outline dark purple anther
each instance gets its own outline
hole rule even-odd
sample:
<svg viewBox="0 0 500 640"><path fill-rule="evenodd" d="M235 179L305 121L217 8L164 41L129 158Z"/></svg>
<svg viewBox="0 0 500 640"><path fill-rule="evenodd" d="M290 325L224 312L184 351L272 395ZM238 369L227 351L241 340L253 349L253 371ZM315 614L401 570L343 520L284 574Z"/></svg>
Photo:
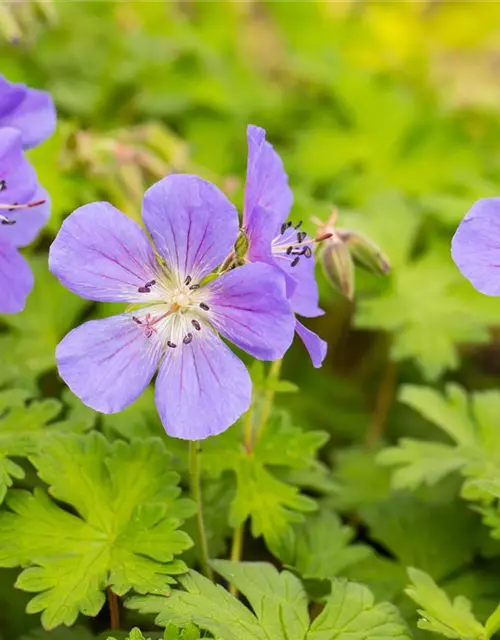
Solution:
<svg viewBox="0 0 500 640"><path fill-rule="evenodd" d="M195 319L192 319L192 324L197 331L199 331L201 330L201 326L199 322Z"/></svg>
<svg viewBox="0 0 500 640"><path fill-rule="evenodd" d="M209 306L205 303L203 302L199 304L200 308L206 311L210 310L209 309Z"/></svg>
<svg viewBox="0 0 500 640"><path fill-rule="evenodd" d="M291 262L291 267L294 267L299 263L300 259L301 258L297 257Z"/></svg>
<svg viewBox="0 0 500 640"><path fill-rule="evenodd" d="M191 342L193 338L193 334L192 333L188 333L183 339L183 342L186 346L187 345Z"/></svg>

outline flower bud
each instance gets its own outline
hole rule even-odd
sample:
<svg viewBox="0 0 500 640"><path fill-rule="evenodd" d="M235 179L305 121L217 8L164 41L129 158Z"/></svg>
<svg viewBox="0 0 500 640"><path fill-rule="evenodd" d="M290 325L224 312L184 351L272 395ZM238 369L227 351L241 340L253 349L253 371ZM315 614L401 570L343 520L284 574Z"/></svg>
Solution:
<svg viewBox="0 0 500 640"><path fill-rule="evenodd" d="M350 252L344 242L335 235L322 244L319 254L319 258L326 276L330 283L345 296L351 301L354 294L354 267Z"/></svg>
<svg viewBox="0 0 500 640"><path fill-rule="evenodd" d="M390 271L390 265L388 259L376 244L365 236L355 231L339 229L337 233L342 242L346 245L352 257L357 264L372 272L387 275Z"/></svg>
<svg viewBox="0 0 500 640"><path fill-rule="evenodd" d="M243 230L240 230L239 234L234 247L236 255L239 260L244 260L248 251L249 247L249 240L246 234Z"/></svg>

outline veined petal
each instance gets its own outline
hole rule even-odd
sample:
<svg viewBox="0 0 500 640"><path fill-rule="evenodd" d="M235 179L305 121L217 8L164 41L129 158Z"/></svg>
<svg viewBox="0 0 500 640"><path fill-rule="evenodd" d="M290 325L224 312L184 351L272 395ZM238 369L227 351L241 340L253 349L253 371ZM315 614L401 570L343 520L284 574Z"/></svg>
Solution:
<svg viewBox="0 0 500 640"><path fill-rule="evenodd" d="M168 349L158 375L155 394L157 407L166 432L171 436L189 440L198 440L221 433L229 427L248 409L251 399L251 380L245 366L223 342L210 329L197 334L189 345L182 344L176 349Z"/></svg>
<svg viewBox="0 0 500 640"><path fill-rule="evenodd" d="M142 328L132 320L132 314L127 313L102 319L90 321L74 329L61 341L56 350L56 358L60 376L74 393L88 406L103 413L112 413L120 411L132 403L144 390L150 382L157 368L162 352L161 342L155 333L148 338Z"/></svg>
<svg viewBox="0 0 500 640"><path fill-rule="evenodd" d="M250 124L247 129L248 154L243 221L245 227L253 225L251 218L259 206L269 211L269 221L273 233L287 218L293 202L293 196L288 184L288 178L283 166L281 159L272 146L265 138L266 134L265 130Z"/></svg>
<svg viewBox="0 0 500 640"><path fill-rule="evenodd" d="M162 272L146 234L134 221L108 203L100 202L80 207L65 220L49 251L49 267L52 273L58 277L62 284L81 297L92 300L143 303L154 302L160 300Z"/></svg>
<svg viewBox="0 0 500 640"><path fill-rule="evenodd" d="M29 88L22 84L10 83L0 74L0 127L11 127L21 131L23 148L30 148L39 144L53 133L56 123L56 114L54 104L50 94L44 91Z"/></svg>
<svg viewBox="0 0 500 640"><path fill-rule="evenodd" d="M13 246L0 242L0 313L16 313L22 311L25 306L26 299L33 287L34 283L33 275L27 262Z"/></svg>
<svg viewBox="0 0 500 640"><path fill-rule="evenodd" d="M500 198L485 198L477 201L462 220L452 240L452 257L463 275L468 279L477 290L486 295L495 296L500 295Z"/></svg>
<svg viewBox="0 0 500 640"><path fill-rule="evenodd" d="M236 209L216 186L196 176L179 174L168 176L158 182L146 191L143 204L143 216L145 224L161 257L165 259L168 268L182 281L188 276L196 283L218 266L231 251L238 235L238 215Z"/></svg>
<svg viewBox="0 0 500 640"><path fill-rule="evenodd" d="M30 201L35 202L42 201L42 203L30 208L21 209L7 213L8 219L16 222L12 225L0 225L0 242L4 241L9 243L16 247L23 247L29 244L34 240L46 223L50 214L50 199L48 194L43 187L39 185L32 196Z"/></svg>
<svg viewBox="0 0 500 640"><path fill-rule="evenodd" d="M210 305L209 320L218 331L235 344L255 357L265 360L275 360L281 358L290 346L293 339L295 320L289 303L286 298L285 279L277 268L261 263L254 263L239 267L221 276L207 286L210 291Z"/></svg>
<svg viewBox="0 0 500 640"><path fill-rule="evenodd" d="M305 327L298 319L296 322L296 330L307 350L309 354L314 367L317 368L321 367L327 351L327 343L323 340L315 333Z"/></svg>
<svg viewBox="0 0 500 640"><path fill-rule="evenodd" d="M274 258L272 252L272 243L275 233L272 214L265 208L258 206L253 210L252 214L248 219L248 223L245 227L245 232L249 241L248 260L252 262L265 262L269 264L274 264Z"/></svg>

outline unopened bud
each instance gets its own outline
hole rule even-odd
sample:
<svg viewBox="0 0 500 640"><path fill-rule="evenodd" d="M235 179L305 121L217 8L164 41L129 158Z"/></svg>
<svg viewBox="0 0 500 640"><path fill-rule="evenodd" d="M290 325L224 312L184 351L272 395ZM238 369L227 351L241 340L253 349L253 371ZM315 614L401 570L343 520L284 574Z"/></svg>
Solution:
<svg viewBox="0 0 500 640"><path fill-rule="evenodd" d="M325 274L330 283L345 296L351 301L354 294L354 267L350 252L345 244L338 237L334 236L322 245L319 257Z"/></svg>
<svg viewBox="0 0 500 640"><path fill-rule="evenodd" d="M239 234L234 247L237 259L242 260L246 257L249 247L249 240L246 234L243 230L240 230Z"/></svg>
<svg viewBox="0 0 500 640"><path fill-rule="evenodd" d="M337 233L339 237L347 247L351 254L355 262L369 271L381 274L386 275L390 272L390 263L385 255L376 244L365 236L355 231L339 229Z"/></svg>

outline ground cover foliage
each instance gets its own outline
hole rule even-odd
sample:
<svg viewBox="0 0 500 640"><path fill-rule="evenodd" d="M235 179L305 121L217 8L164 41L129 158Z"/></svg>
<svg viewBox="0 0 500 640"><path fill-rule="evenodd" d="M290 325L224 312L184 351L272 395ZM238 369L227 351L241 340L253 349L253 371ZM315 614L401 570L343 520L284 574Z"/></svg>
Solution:
<svg viewBox="0 0 500 640"><path fill-rule="evenodd" d="M35 287L22 314L0 317L0 639L5 640L156 640L286 640L398 640L431 638L490 639L500 630L500 402L498 324L500 301L478 294L460 274L450 258L450 239L459 221L476 198L497 195L500 158L499 87L495 76L500 8L495 3L233 2L78 2L1 4L0 72L8 78L49 90L58 108L57 133L28 155L52 201L51 219L38 241L25 252L35 275ZM246 157L246 124L262 125L283 159L295 198L292 216L313 234L315 217L326 224L335 205L340 227L357 230L378 244L391 263L391 274L381 277L355 267L352 301L337 291L318 267L321 303L327 314L309 323L330 345L324 367L314 370L301 344L295 344L280 366L253 363L254 409L223 434L204 441L198 454L210 566L203 565L187 443L166 436L155 411L152 389L122 413L105 417L87 408L67 390L56 374L54 351L61 338L82 320L109 315L108 304L85 302L62 287L47 269L47 249L68 213L87 202L106 199L138 221L144 188L170 172L193 172L215 182L241 206ZM248 419L255 435L248 440Z"/></svg>

